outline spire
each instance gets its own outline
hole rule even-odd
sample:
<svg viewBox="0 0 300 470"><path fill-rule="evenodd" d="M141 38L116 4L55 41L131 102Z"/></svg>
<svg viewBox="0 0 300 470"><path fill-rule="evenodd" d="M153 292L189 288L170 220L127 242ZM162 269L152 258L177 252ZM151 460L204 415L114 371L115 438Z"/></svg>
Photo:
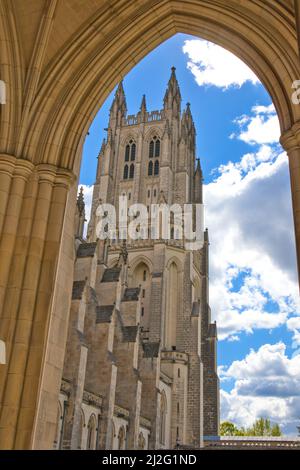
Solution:
<svg viewBox="0 0 300 470"><path fill-rule="evenodd" d="M125 116L127 112L127 107L125 94L122 80L119 84L115 93L114 99L110 109L110 124L113 119L118 119L118 124L121 124L121 118L125 117Z"/></svg>
<svg viewBox="0 0 300 470"><path fill-rule="evenodd" d="M142 100L141 104L140 109L141 112L145 111L146 112L147 110L146 105L146 101L145 94L143 94Z"/></svg>
<svg viewBox="0 0 300 470"><path fill-rule="evenodd" d="M201 167L200 160L201 159L197 158L197 162L196 167L195 174L199 174L201 177L202 180L202 176L203 176Z"/></svg>
<svg viewBox="0 0 300 470"><path fill-rule="evenodd" d="M164 98L164 107L165 111L168 110L173 110L173 115L180 115L181 96L179 87L175 72L176 68L173 66L171 69L171 75L168 84L166 92Z"/></svg>
<svg viewBox="0 0 300 470"><path fill-rule="evenodd" d="M85 219L85 204L84 199L83 188L81 185L80 190L77 199L76 207L75 220L75 235L76 237L83 238L84 227Z"/></svg>
<svg viewBox="0 0 300 470"><path fill-rule="evenodd" d="M105 138L103 138L101 147L100 149L99 156L104 154L105 146L106 146L106 142Z"/></svg>
<svg viewBox="0 0 300 470"><path fill-rule="evenodd" d="M145 94L144 93L142 99L141 103L139 115L140 118L140 122L145 122L146 120L147 111L146 102Z"/></svg>
<svg viewBox="0 0 300 470"><path fill-rule="evenodd" d="M83 191L83 187L81 185L77 200L77 205L79 213L80 216L84 215L85 209L84 195Z"/></svg>

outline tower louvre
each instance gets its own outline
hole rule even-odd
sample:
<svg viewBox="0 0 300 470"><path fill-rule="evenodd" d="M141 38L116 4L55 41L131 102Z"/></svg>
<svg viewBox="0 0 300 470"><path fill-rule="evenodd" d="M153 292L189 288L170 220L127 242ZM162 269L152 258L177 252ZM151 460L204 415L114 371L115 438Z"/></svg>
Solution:
<svg viewBox="0 0 300 470"><path fill-rule="evenodd" d="M60 400L68 405L63 428L63 446L67 448L87 447L110 448L174 448L177 443L199 447L205 435L217 435L219 423L219 392L216 368L216 325L211 323L208 296L208 232L204 233L204 244L201 250L187 251L183 241L176 239L174 232L170 240L153 240L149 232L146 240L108 241L98 240L96 231L97 219L96 211L100 201L110 203L118 208L120 196L127 195L128 204L141 203L148 206L162 202L170 204L202 203L202 172L199 159L196 165L195 128L189 102L181 114L181 93L173 66L161 110L147 111L145 95L141 101L140 111L135 115L128 115L123 84L119 84L111 107L107 134L99 154L87 240L78 239L68 340ZM92 416L94 421L88 426Z"/></svg>

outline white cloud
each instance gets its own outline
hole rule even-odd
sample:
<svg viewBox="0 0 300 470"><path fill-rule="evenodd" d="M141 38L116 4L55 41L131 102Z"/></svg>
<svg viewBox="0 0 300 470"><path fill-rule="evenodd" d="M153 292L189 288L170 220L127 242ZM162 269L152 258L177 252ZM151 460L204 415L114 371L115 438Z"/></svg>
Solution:
<svg viewBox="0 0 300 470"><path fill-rule="evenodd" d="M220 167L218 176L203 188L206 206L206 224L209 228L210 236L210 299L213 315L217 320L220 340L227 338L233 342L241 331L251 333L257 328L272 329L286 324L293 333L294 347L300 344L300 335L295 320L288 322L291 315L300 314L294 236L287 157L285 153L274 147L263 145L255 152L247 154L237 163L230 162Z"/></svg>
<svg viewBox="0 0 300 470"><path fill-rule="evenodd" d="M259 80L248 66L234 55L225 49L215 44L205 40L197 39L184 41L183 51L188 57L187 67L193 74L198 85L213 85L222 88L224 90L232 86L241 87L244 83L248 81L254 84L260 83Z"/></svg>
<svg viewBox="0 0 300 470"><path fill-rule="evenodd" d="M230 137L232 138L236 137L245 142L251 144L267 144L276 143L279 141L280 133L280 128L278 119L273 104L266 106L254 106L252 109L252 115L250 116L244 115L237 118L234 122L240 127L240 133L238 134L233 133Z"/></svg>
<svg viewBox="0 0 300 470"><path fill-rule="evenodd" d="M295 356L289 359L286 354L286 346L280 342L272 345L266 343L256 351L252 350L245 358L239 361L235 361L227 368L220 365L219 370L221 381L234 380L234 388L229 392L221 390L221 400L222 420L234 421L238 426L250 426L254 420L262 416L270 418L274 422L278 422L284 432L292 435L297 433L296 427L299 423L300 405L300 355Z"/></svg>

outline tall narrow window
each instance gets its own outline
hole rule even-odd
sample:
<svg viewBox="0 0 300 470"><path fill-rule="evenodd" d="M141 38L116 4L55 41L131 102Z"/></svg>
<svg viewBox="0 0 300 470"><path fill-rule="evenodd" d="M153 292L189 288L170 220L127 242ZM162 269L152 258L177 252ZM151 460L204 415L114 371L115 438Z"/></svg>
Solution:
<svg viewBox="0 0 300 470"><path fill-rule="evenodd" d="M157 139L155 145L155 157L159 157L160 155L160 140Z"/></svg>
<svg viewBox="0 0 300 470"><path fill-rule="evenodd" d="M154 142L152 139L149 145L149 158L152 158L154 155Z"/></svg>
<svg viewBox="0 0 300 470"><path fill-rule="evenodd" d="M126 165L124 166L123 179L128 179L128 165Z"/></svg>
<svg viewBox="0 0 300 470"><path fill-rule="evenodd" d="M129 178L132 178L130 179L134 178L134 164L132 164L131 163L130 168Z"/></svg>
<svg viewBox="0 0 300 470"><path fill-rule="evenodd" d="M131 147L131 161L134 161L135 160L136 150L136 145L134 142Z"/></svg>
<svg viewBox="0 0 300 470"><path fill-rule="evenodd" d="M154 175L158 175L159 173L159 161L157 160L155 161L154 170Z"/></svg>
<svg viewBox="0 0 300 470"><path fill-rule="evenodd" d="M153 163L151 160L148 165L148 176L152 176L153 172Z"/></svg>
<svg viewBox="0 0 300 470"><path fill-rule="evenodd" d="M125 150L125 161L128 162L129 160L130 150L130 146L131 145L127 144Z"/></svg>

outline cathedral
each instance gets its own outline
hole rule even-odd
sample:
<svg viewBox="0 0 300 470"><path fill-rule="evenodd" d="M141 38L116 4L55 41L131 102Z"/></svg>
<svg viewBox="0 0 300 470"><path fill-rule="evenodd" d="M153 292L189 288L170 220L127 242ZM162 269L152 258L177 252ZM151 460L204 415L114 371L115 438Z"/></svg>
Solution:
<svg viewBox="0 0 300 470"><path fill-rule="evenodd" d="M123 84L119 84L110 110L107 138L103 141L99 155L89 223L86 237L84 233L85 213L84 195L81 189L78 195L74 225L74 247L76 254L67 343L59 398L56 436L53 445L54 449L171 449L181 446L196 448L201 446L205 437L218 435L219 421L219 385L216 366L216 324L212 323L209 302L208 254L209 248L208 233L205 229L201 250L187 250L183 240L177 238L173 230L169 239L147 237L139 240L103 240L97 236L97 207L101 201L118 207L120 196L126 196L129 204L141 203L148 207L152 204L173 204L202 203L202 172L199 160L195 158L195 128L189 104L181 112L181 93L173 66L161 110L148 112L144 95L137 115L128 115Z"/></svg>

